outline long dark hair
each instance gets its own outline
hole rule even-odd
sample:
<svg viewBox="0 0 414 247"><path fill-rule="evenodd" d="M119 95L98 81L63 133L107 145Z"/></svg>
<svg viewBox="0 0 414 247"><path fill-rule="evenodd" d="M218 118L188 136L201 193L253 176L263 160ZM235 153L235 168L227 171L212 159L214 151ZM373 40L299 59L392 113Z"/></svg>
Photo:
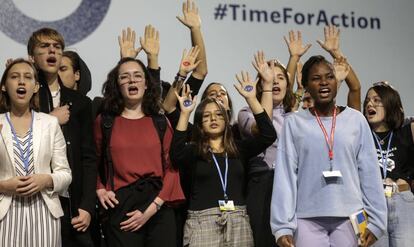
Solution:
<svg viewBox="0 0 414 247"><path fill-rule="evenodd" d="M275 66L281 69L285 77L287 82L286 89L286 93L284 98L283 99L283 105L285 112L291 112L295 102L295 98L291 88L292 83L288 74L287 70L283 64L282 64L277 60L269 60L271 61L267 61L268 65L270 66L273 61L275 61ZM256 86L257 92L256 96L259 101L260 102L263 92L262 79L258 73L257 77L259 78L259 81Z"/></svg>
<svg viewBox="0 0 414 247"><path fill-rule="evenodd" d="M2 76L0 84L0 88L4 88L2 87L5 86L8 74L10 70L14 65L23 63L29 65L32 69L34 74L34 78L37 84L39 80L37 71L34 65L30 61L20 58L12 61L6 68ZM7 112L11 110L11 105L10 98L7 92L0 90L0 112L2 113ZM31 99L30 100L29 106L31 110L39 111L39 98L38 93L34 93Z"/></svg>
<svg viewBox="0 0 414 247"><path fill-rule="evenodd" d="M208 91L210 87L214 85L218 85L224 87L226 89L228 101L229 107L230 108L226 111L227 113L230 121L230 123L233 118L233 106L232 101L226 87L222 84L217 82L213 82L209 84L208 84L204 91L202 95L201 100L208 98Z"/></svg>
<svg viewBox="0 0 414 247"><path fill-rule="evenodd" d="M198 154L206 160L210 160L211 158L210 154L209 137L203 130L203 114L205 110L206 105L212 103L216 104L224 117L225 127L223 135L224 150L228 155L230 157L235 157L239 154L234 140L232 131L230 123L229 115L227 114L223 104L217 100L212 98L205 98L197 107L194 116L194 124L192 132L192 142L196 145Z"/></svg>
<svg viewBox="0 0 414 247"><path fill-rule="evenodd" d="M379 83L375 83L378 84L368 89L364 102L363 109L363 113L365 117L366 113L365 107L368 103L367 98L369 90L374 90L378 95L381 99L384 108L385 114L385 118L384 120L387 125L389 129L393 130L397 129L401 127L404 121L404 113L402 104L400 96L397 90L393 88L386 82Z"/></svg>
<svg viewBox="0 0 414 247"><path fill-rule="evenodd" d="M147 87L143 97L142 106L143 113L148 116L152 115L159 114L161 109L160 102L160 90L158 86L154 84L146 67L140 60L132 58L122 58L114 68L110 71L104 84L103 83L102 93L104 97L102 105L103 112L115 115L120 115L124 109L125 105L124 99L121 93L118 82L119 70L122 64L129 62L135 62L140 65L145 75L145 83Z"/></svg>

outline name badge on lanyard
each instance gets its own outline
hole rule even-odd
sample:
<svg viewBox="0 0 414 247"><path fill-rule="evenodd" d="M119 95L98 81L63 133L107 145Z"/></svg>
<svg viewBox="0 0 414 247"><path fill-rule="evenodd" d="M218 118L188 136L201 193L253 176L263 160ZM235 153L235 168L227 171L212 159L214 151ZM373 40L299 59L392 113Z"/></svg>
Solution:
<svg viewBox="0 0 414 247"><path fill-rule="evenodd" d="M329 138L326 130L321 120L320 119L319 115L316 110L316 108L314 111L316 119L324 135L326 143L327 143L328 147L328 153L330 165L330 170L324 171L322 173L324 178L341 178L342 176L341 172L338 170L333 170L333 164L332 166L334 154L333 148L334 144L334 136L336 125L336 123L337 107L335 105L334 109L331 128L330 138Z"/></svg>
<svg viewBox="0 0 414 247"><path fill-rule="evenodd" d="M226 152L225 159L225 174L223 178L218 162L213 152L211 152L213 160L218 172L220 179L223 191L224 196L224 200L218 200L218 204L221 211L230 211L235 210L235 208L233 200L228 200L227 192L228 172L228 157Z"/></svg>

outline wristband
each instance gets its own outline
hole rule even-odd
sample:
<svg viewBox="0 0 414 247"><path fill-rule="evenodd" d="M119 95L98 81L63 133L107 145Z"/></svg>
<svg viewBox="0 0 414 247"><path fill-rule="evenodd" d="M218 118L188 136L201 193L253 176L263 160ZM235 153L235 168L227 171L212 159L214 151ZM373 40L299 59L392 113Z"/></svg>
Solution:
<svg viewBox="0 0 414 247"><path fill-rule="evenodd" d="M176 81L183 81L188 77L184 76L183 76L178 73L177 74L175 78Z"/></svg>
<svg viewBox="0 0 414 247"><path fill-rule="evenodd" d="M264 90L261 92L271 92L272 94L273 90Z"/></svg>
<svg viewBox="0 0 414 247"><path fill-rule="evenodd" d="M159 211L161 209L161 205L159 204L154 200L153 202L156 206L156 210Z"/></svg>

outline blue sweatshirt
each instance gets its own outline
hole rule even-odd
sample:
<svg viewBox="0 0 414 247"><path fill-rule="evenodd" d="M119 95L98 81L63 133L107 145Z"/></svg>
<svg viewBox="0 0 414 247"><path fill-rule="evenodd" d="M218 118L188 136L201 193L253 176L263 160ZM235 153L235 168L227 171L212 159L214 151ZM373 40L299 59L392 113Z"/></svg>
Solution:
<svg viewBox="0 0 414 247"><path fill-rule="evenodd" d="M271 208L271 229L277 240L282 235L293 235L297 225L296 218L327 217L346 217L364 208L368 215L368 229L378 238L386 231L387 210L380 173L377 164L376 152L370 128L363 115L359 112L347 107L337 116L334 138L334 155L332 165L334 170L339 170L343 177L333 182L327 181L321 173L330 169L330 163L328 153L329 149L322 131L315 117L308 110L294 114L286 118L279 141L275 171ZM320 117L329 137L331 128L332 117Z"/></svg>

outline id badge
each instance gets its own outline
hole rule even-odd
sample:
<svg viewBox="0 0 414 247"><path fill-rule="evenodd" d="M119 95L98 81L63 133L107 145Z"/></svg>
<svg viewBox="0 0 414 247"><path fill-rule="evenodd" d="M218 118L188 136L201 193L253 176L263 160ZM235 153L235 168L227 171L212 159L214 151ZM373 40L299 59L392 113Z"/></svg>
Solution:
<svg viewBox="0 0 414 247"><path fill-rule="evenodd" d="M339 170L335 170L333 171L324 171L322 172L324 177L327 178L341 178L342 176L341 172Z"/></svg>
<svg viewBox="0 0 414 247"><path fill-rule="evenodd" d="M386 197L391 197L392 195L393 189L392 185L385 185L384 188L384 192Z"/></svg>
<svg viewBox="0 0 414 247"><path fill-rule="evenodd" d="M218 202L220 210L223 211L231 211L235 210L235 208L233 200L229 200L225 201L226 200L219 200Z"/></svg>

